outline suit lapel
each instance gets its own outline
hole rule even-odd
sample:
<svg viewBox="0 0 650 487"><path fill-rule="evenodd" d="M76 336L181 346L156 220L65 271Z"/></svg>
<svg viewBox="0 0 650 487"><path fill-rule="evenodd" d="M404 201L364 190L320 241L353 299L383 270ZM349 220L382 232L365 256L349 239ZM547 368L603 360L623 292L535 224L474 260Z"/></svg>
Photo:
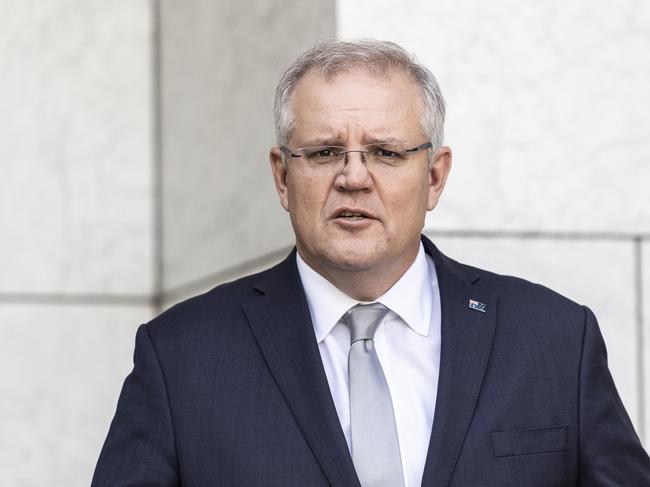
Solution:
<svg viewBox="0 0 650 487"><path fill-rule="evenodd" d="M458 264L445 257L428 240L423 239L426 250L434 259L440 292L442 317L440 370L436 405L430 442L421 486L432 487L444 487L449 485L459 455L472 418L488 361L496 322L497 298L483 291L475 284L478 279L464 273ZM484 311L470 308L469 299L485 305Z"/></svg>
<svg viewBox="0 0 650 487"><path fill-rule="evenodd" d="M262 293L260 297L245 304L243 308L262 353L303 435L332 486L349 487L360 487L336 411L320 356L307 303L296 266L295 251L255 288Z"/></svg>

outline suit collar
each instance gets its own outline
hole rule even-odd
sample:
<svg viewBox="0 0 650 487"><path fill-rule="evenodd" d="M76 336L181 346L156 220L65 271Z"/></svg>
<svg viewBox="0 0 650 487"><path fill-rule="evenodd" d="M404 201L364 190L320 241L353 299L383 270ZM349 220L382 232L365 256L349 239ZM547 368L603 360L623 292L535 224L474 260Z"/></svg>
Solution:
<svg viewBox="0 0 650 487"><path fill-rule="evenodd" d="M487 365L495 329L498 298L479 285L479 277L476 270L461 265L445 256L427 239L423 237L423 243L427 252L433 257L438 277L441 301L441 346L440 369L437 398L431 437L423 478L422 485L429 487L445 487L449 484L472 418ZM482 312L470 307L470 300L485 306Z"/></svg>
<svg viewBox="0 0 650 487"><path fill-rule="evenodd" d="M333 402L320 356L307 303L296 266L294 249L287 259L268 272L254 285L260 296L244 305L244 311L263 354L303 434L332 486L360 487ZM421 486L434 487L446 487L450 483L476 404L486 368L496 324L497 297L481 287L477 270L462 265L443 255L427 238L421 237L425 250L434 260L440 292L442 317L440 370L437 398L431 437ZM484 312L469 308L469 299L484 304Z"/></svg>
<svg viewBox="0 0 650 487"><path fill-rule="evenodd" d="M261 351L303 435L331 485L342 487L360 487L337 415L321 359L306 299L296 266L295 249L286 260L268 272L254 287L262 294L257 298L244 304L243 308Z"/></svg>

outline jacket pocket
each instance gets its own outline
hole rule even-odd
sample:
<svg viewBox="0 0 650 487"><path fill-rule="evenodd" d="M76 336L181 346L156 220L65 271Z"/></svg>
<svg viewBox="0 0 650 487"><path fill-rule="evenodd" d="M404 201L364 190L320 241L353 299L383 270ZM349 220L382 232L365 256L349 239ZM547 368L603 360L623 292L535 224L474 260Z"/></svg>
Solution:
<svg viewBox="0 0 650 487"><path fill-rule="evenodd" d="M567 442L568 427L567 425L542 428L526 429L507 431L493 432L490 434L494 456L497 458L522 455L559 452L566 450Z"/></svg>

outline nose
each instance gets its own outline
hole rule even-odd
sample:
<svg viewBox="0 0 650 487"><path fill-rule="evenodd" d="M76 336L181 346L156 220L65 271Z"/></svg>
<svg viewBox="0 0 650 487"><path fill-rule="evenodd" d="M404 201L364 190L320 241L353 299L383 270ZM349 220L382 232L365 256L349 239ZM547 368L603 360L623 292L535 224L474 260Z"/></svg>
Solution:
<svg viewBox="0 0 650 487"><path fill-rule="evenodd" d="M372 185L372 178L366 166L366 153L363 151L349 151L345 153L344 166L336 178L335 184L338 189L351 191L369 189Z"/></svg>

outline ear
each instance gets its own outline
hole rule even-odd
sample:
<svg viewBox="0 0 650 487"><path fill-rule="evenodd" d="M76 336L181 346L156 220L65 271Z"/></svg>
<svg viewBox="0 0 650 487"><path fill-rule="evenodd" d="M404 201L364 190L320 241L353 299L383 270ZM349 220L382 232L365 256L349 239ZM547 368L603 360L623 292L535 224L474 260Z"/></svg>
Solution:
<svg viewBox="0 0 650 487"><path fill-rule="evenodd" d="M283 160L281 149L277 146L271 148L269 155L269 159L276 189L279 196L282 207L287 211L289 211L289 204L287 180L287 168Z"/></svg>
<svg viewBox="0 0 650 487"><path fill-rule="evenodd" d="M428 204L427 209L432 210L437 204L444 188L451 168L452 158L451 149L446 146L442 146L434 152L432 165L429 169L429 185Z"/></svg>

